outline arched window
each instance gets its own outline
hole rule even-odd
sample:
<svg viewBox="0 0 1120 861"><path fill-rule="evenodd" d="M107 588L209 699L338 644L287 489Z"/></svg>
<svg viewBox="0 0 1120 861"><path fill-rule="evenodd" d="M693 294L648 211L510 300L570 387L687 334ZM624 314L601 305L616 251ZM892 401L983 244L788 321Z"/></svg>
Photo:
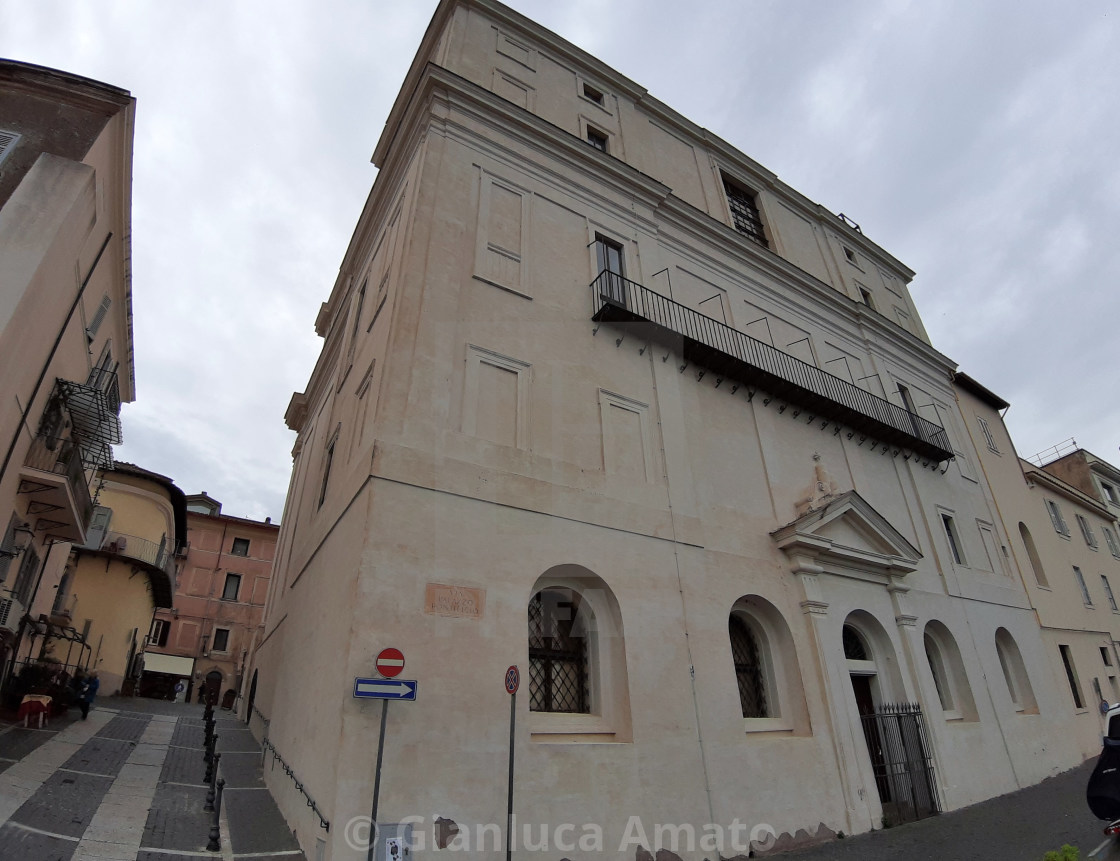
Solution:
<svg viewBox="0 0 1120 861"><path fill-rule="evenodd" d="M995 637L996 651L1012 704L1016 711L1028 714L1038 714L1038 708L1022 656L1016 643L1008 631L1002 627L997 630Z"/></svg>
<svg viewBox="0 0 1120 861"><path fill-rule="evenodd" d="M747 595L737 600L732 607L728 619L730 653L735 676L739 709L747 732L769 732L780 730L796 735L807 735L811 732L793 636L782 614L774 604L758 595Z"/></svg>
<svg viewBox="0 0 1120 861"><path fill-rule="evenodd" d="M576 564L557 564L539 575L529 593L527 608L528 636L527 672L522 676L529 695L529 727L531 739L553 742L629 742L633 740L623 620L620 607L609 585L593 571Z"/></svg>
<svg viewBox="0 0 1120 861"><path fill-rule="evenodd" d="M967 677L965 666L955 639L947 627L939 620L932 620L926 626L923 638L927 659L944 715L947 720L959 720L974 721L978 719L978 715Z"/></svg>
<svg viewBox="0 0 1120 861"><path fill-rule="evenodd" d="M849 660L864 661L871 660L870 654L861 634L852 625L844 624L842 631L842 640L845 659Z"/></svg>
<svg viewBox="0 0 1120 861"><path fill-rule="evenodd" d="M925 651L943 711L950 712L955 710L951 687L939 646L928 631L924 635Z"/></svg>
<svg viewBox="0 0 1120 861"><path fill-rule="evenodd" d="M1019 530L1027 552L1028 558L1038 585L1049 588L1049 584L1046 575L1030 532L1025 523L1019 522Z"/></svg>
<svg viewBox="0 0 1120 861"><path fill-rule="evenodd" d="M766 686L766 669L763 662L758 637L741 615L733 613L729 618L729 634L743 718L761 718L770 717Z"/></svg>
<svg viewBox="0 0 1120 861"><path fill-rule="evenodd" d="M591 612L574 589L548 588L536 593L530 601L528 611L530 711L584 714L590 712L588 635L594 626L584 617Z"/></svg>

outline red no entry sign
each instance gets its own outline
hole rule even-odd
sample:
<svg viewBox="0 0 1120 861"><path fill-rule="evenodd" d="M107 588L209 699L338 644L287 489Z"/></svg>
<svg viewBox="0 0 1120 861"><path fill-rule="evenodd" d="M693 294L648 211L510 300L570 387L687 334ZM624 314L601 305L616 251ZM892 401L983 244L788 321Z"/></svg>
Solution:
<svg viewBox="0 0 1120 861"><path fill-rule="evenodd" d="M399 650L395 648L386 648L378 654L375 665L378 673L387 678L393 678L399 675L403 670L405 663L403 653Z"/></svg>
<svg viewBox="0 0 1120 861"><path fill-rule="evenodd" d="M518 690L520 678L518 667L516 665L508 667L505 677L505 687L508 693L512 695Z"/></svg>

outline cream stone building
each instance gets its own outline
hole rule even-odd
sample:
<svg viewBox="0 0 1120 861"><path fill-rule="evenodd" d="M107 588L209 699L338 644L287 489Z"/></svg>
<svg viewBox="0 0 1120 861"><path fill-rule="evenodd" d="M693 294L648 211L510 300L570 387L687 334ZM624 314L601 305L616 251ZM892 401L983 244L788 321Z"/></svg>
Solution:
<svg viewBox="0 0 1120 861"><path fill-rule="evenodd" d="M17 655L27 655L29 626L52 608L55 588L65 569L70 542L84 543L94 507L94 470L112 466L112 445L121 442L119 409L134 396L130 268L132 156L135 100L124 90L61 71L0 59L0 432L4 435L0 473L0 681L6 681Z"/></svg>
<svg viewBox="0 0 1120 861"><path fill-rule="evenodd" d="M448 840L479 858L504 858L511 703L502 682L510 665L521 668L514 739L515 857L637 858L640 844L688 858L746 855L752 834L756 849L854 832L961 806L1035 782L1081 761L1082 750L1064 731L1070 711L1040 630L953 380L954 363L931 346L907 287L914 273L857 229L588 54L493 0L440 2L373 154L380 171L316 327L325 344L306 389L293 397L285 419L298 435L262 642L254 656L254 725L286 768L265 768L270 787L310 859L364 859L354 826L371 813L381 704L353 697L356 677L372 677L380 649L400 648L417 700L387 705L378 821L411 824L416 859Z"/></svg>
<svg viewBox="0 0 1120 861"><path fill-rule="evenodd" d="M1109 490L1119 474L1110 464L1080 449L1043 466L1018 457L999 412L1009 405L966 375L956 376L961 408L997 503L1032 606L1036 609L1046 647L1046 666L1063 693L1062 702L1067 715L1066 732L1084 758L1099 754L1104 724L1100 703L1120 703L1120 607L1115 589L1120 589L1120 526L1109 503Z"/></svg>

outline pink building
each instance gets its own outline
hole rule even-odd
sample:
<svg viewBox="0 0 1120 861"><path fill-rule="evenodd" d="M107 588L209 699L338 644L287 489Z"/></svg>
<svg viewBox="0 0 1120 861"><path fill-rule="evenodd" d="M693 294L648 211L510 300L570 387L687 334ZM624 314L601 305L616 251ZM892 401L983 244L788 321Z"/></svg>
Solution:
<svg viewBox="0 0 1120 861"><path fill-rule="evenodd" d="M140 695L162 698L174 698L177 684L184 683L179 696L199 701L206 686L224 707L232 707L241 686L245 665L262 632L262 620L279 525L221 514L221 503L204 493L187 497L187 551L181 566L172 609L156 611L145 650Z"/></svg>

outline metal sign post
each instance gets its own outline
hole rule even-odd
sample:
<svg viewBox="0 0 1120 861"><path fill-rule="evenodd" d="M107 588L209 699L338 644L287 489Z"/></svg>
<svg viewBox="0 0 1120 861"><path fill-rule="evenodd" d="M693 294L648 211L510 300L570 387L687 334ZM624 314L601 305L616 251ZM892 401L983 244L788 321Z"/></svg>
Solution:
<svg viewBox="0 0 1120 861"><path fill-rule="evenodd" d="M508 668L505 677L505 687L510 696L510 723L507 798L506 860L511 861L512 855L512 842L514 791L513 787L514 773L514 753L516 709L516 693L518 689L520 679L518 666L514 665Z"/></svg>
<svg viewBox="0 0 1120 861"><path fill-rule="evenodd" d="M367 861L374 861L377 842L377 821L388 704L389 700L416 701L417 680L394 679L404 668L404 656L398 649L388 648L379 653L375 664L378 672L388 678L355 678L354 697L361 699L381 699L382 706L375 771Z"/></svg>

